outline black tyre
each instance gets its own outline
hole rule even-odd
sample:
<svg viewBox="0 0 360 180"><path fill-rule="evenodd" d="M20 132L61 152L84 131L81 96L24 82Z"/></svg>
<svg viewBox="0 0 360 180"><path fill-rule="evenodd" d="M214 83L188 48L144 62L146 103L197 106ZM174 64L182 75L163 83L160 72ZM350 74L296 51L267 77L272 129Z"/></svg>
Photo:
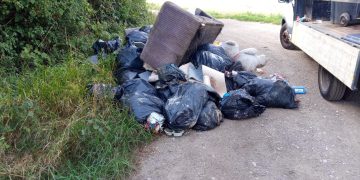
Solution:
<svg viewBox="0 0 360 180"><path fill-rule="evenodd" d="M293 50L297 48L296 47L295 45L291 43L290 38L290 37L287 27L287 23L284 23L281 28L280 33L280 40L282 47L289 50Z"/></svg>
<svg viewBox="0 0 360 180"><path fill-rule="evenodd" d="M343 98L347 87L340 81L324 68L320 65L319 64L318 75L318 83L320 92L324 99L328 100L329 101L337 101L342 99Z"/></svg>
<svg viewBox="0 0 360 180"><path fill-rule="evenodd" d="M342 13L340 16L340 25L344 26L344 27L348 26L351 19L349 13L345 12L346 13Z"/></svg>

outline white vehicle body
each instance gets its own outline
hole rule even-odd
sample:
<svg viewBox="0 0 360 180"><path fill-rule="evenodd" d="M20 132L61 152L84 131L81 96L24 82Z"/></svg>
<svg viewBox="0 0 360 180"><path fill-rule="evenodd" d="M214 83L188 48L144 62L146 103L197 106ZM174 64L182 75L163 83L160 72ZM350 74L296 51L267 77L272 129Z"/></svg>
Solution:
<svg viewBox="0 0 360 180"><path fill-rule="evenodd" d="M283 39L286 35L290 43L303 51L315 60L320 65L319 72L319 85L320 91L324 98L330 100L340 100L345 92L346 87L352 90L357 90L359 87L360 63L360 44L346 40L346 36L360 34L360 25L355 25L344 27L334 23L329 20L318 20L312 17L316 12L317 9L310 8L315 2L323 3L329 7L326 1L305 0L307 4L301 10L306 9L303 17L295 16L296 12L298 1L282 1L288 6L288 12L284 12L282 23L286 27L287 31L285 35L283 29L280 34L280 39L284 48L289 49L290 45ZM330 73L327 78L332 81L340 81L334 83L324 81L324 72ZM333 93L329 92L331 89L335 89ZM289 46L284 46L283 43L284 43ZM321 8L319 11L323 11Z"/></svg>

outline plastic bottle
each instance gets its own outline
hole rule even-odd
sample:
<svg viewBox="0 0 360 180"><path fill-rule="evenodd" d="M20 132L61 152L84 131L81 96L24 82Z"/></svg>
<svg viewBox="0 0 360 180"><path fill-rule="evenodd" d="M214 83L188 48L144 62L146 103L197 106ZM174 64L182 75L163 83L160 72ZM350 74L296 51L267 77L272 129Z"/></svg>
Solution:
<svg viewBox="0 0 360 180"><path fill-rule="evenodd" d="M303 86L292 86L293 91L294 89L295 94L306 94L307 93L307 89Z"/></svg>

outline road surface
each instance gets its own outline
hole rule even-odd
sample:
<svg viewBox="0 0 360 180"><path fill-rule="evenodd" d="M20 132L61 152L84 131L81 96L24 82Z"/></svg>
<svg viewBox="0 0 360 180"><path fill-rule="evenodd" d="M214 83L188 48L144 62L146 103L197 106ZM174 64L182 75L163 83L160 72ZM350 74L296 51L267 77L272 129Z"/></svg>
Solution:
<svg viewBox="0 0 360 180"><path fill-rule="evenodd" d="M223 20L225 26L218 39L222 41L229 40L234 40L238 42L241 48L255 47L261 52L267 55L268 65L264 68L267 75L275 72L283 74L294 85L302 85L308 88L308 94L298 96L301 101L300 107L296 110L274 109L267 109L260 117L239 121L227 120L216 129L205 132L191 131L182 138L174 138L163 136L141 150L138 154L138 165L132 179L174 180L179 179L263 179L350 179L360 180L360 105L359 94L353 93L345 101L333 103L324 100L319 94L317 82L317 63L301 51L294 51L284 50L279 43L278 37L280 26L231 20Z"/></svg>

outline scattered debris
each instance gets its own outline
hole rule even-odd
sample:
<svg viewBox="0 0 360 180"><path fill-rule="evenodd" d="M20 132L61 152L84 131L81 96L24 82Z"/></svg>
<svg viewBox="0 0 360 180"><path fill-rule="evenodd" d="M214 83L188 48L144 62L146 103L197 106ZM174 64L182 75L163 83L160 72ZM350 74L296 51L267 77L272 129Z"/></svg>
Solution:
<svg viewBox="0 0 360 180"><path fill-rule="evenodd" d="M189 129L204 131L213 129L220 125L224 118L236 120L251 118L259 116L265 111L266 107L295 108L299 105L295 100L295 93L306 93L306 89L300 85L291 87L284 77L276 73L267 78L260 77L253 73L256 69L266 64L266 59L264 55L259 55L256 49L250 48L240 51L237 43L233 41L228 41L224 43L214 41L223 27L223 23L216 20L198 8L195 15L185 11L170 2L166 2L159 13L155 25L126 29L125 45L121 49L119 37L112 41L104 41L98 40L93 46L96 57L90 57L93 62L97 61L97 54L101 52L107 53L118 51L115 68L113 74L119 86L115 86L101 84L89 85L89 90L96 97L100 97L110 95L133 113L137 121L145 126L145 128L154 133L159 133L163 131L168 135L177 137L181 136ZM256 163L252 162L255 167Z"/></svg>
<svg viewBox="0 0 360 180"><path fill-rule="evenodd" d="M158 113L154 112L152 112L147 119L145 126L146 129L152 131L154 133L160 133L163 129L163 125L165 121L165 120L164 116Z"/></svg>

